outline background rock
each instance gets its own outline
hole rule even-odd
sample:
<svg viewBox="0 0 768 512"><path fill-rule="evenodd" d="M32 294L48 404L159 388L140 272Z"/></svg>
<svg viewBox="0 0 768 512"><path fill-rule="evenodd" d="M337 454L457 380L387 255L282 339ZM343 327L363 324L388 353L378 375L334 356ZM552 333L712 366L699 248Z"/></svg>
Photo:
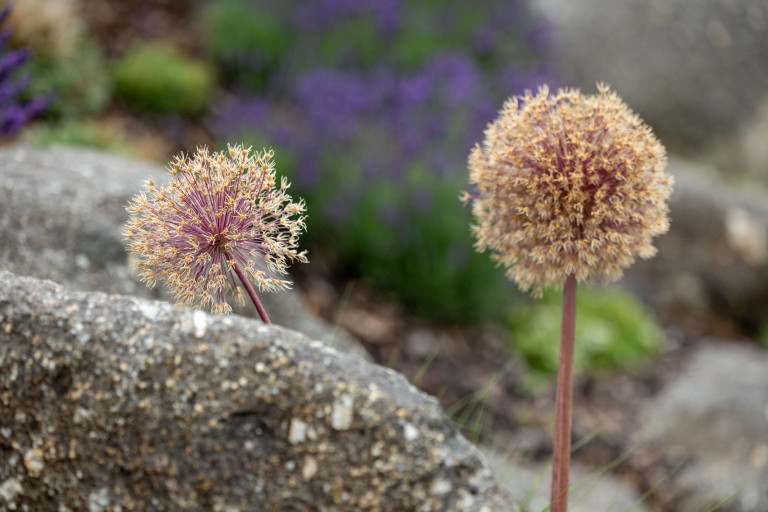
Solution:
<svg viewBox="0 0 768 512"><path fill-rule="evenodd" d="M669 469L668 474L648 475L663 483L655 494L678 512L698 512L715 508L723 512L759 512L768 510L768 379L768 353L753 346L722 342L702 342L679 376L652 400L643 406L632 442L640 450L633 457L648 467Z"/></svg>
<svg viewBox="0 0 768 512"><path fill-rule="evenodd" d="M285 329L236 316L218 317L135 298L71 292L51 283L0 271L0 499L7 510L189 510L252 511L269 510L419 510L518 511L509 494L497 485L479 453L464 440L433 398L421 394L397 373L339 353Z"/></svg>
<svg viewBox="0 0 768 512"><path fill-rule="evenodd" d="M650 512L639 493L624 481L612 475L609 468L589 468L573 462L570 471L570 478L572 490L569 496L568 511L573 512L592 512L615 511ZM498 479L519 497L524 512L539 512L547 510L550 504L551 464L533 463L511 460L506 460L498 455L489 453L488 458Z"/></svg>
<svg viewBox="0 0 768 512"><path fill-rule="evenodd" d="M684 160L672 158L668 167L677 182L670 202L671 227L669 232L657 239L658 254L650 260L640 260L627 271L624 284L654 306L663 324L683 326L693 332L710 329L719 322L734 325L738 332L756 335L768 325L768 196L755 189L745 191L729 185L708 169ZM704 322L710 324L703 327L696 325Z"/></svg>
<svg viewBox="0 0 768 512"><path fill-rule="evenodd" d="M151 291L131 273L121 229L128 218L125 208L131 198L140 191L145 180L151 176L159 183L165 181L166 171L159 166L91 150L60 147L42 149L25 146L0 147L1 168L0 179L0 268L21 274L53 280L71 289L135 295L140 297L169 299L161 285ZM364 350L345 332L306 312L297 291L259 294L272 322L298 330L313 338L331 343L342 349L364 355ZM253 308L239 308L238 314L254 316Z"/></svg>
<svg viewBox="0 0 768 512"><path fill-rule="evenodd" d="M756 114L756 107L768 97L768 67L757 65L768 53L768 6L764 0L729 1L720 0L587 0L576 3L559 0L537 0L537 4L555 24L554 34L559 38L560 55L558 65L582 87L593 91L597 81L606 81L673 146L701 148L713 140L728 134Z"/></svg>
<svg viewBox="0 0 768 512"><path fill-rule="evenodd" d="M724 176L756 179L768 187L768 151L764 142L768 136L768 67L760 65L768 54L768 2L761 0L586 0L576 3L563 0L534 0L534 4L553 22L558 51L555 67L563 72L566 84L577 86L588 92L595 92L595 82L607 82L658 134L668 149L716 167Z"/></svg>

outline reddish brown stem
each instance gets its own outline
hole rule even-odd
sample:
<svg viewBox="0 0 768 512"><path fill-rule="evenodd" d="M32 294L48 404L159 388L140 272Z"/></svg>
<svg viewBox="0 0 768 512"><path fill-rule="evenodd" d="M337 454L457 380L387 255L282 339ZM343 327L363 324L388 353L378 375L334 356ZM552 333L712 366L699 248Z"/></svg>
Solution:
<svg viewBox="0 0 768 512"><path fill-rule="evenodd" d="M236 274L242 283L253 303L262 321L267 324L271 324L266 312L257 295L253 287L242 270L237 264L235 260L227 253L225 252L225 256L232 266Z"/></svg>
<svg viewBox="0 0 768 512"><path fill-rule="evenodd" d="M567 276L564 284L561 332L561 340L556 397L556 411L554 445L554 456L552 472L551 501L552 499L551 512L567 512L571 442L572 403L573 399L573 370L574 360L576 297L577 281L573 274Z"/></svg>

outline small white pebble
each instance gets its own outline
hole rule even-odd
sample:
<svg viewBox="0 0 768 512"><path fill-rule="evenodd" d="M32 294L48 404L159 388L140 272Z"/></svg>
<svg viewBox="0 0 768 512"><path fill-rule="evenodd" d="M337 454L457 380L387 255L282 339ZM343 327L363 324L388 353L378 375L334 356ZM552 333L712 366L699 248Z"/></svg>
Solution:
<svg viewBox="0 0 768 512"><path fill-rule="evenodd" d="M403 426L403 433L405 440L409 442L414 440L418 438L419 434L418 430L415 426L410 423L405 423Z"/></svg>
<svg viewBox="0 0 768 512"><path fill-rule="evenodd" d="M31 449L25 452L23 459L24 466L31 477L36 478L40 476L44 468L43 452L39 449L35 448L36 449Z"/></svg>
<svg viewBox="0 0 768 512"><path fill-rule="evenodd" d="M104 512L110 504L109 495L109 491L106 487L102 487L98 492L91 493L88 497L88 512Z"/></svg>
<svg viewBox="0 0 768 512"><path fill-rule="evenodd" d="M90 260L87 255L82 253L75 254L75 264L79 269L84 270L88 269L90 266Z"/></svg>
<svg viewBox="0 0 768 512"><path fill-rule="evenodd" d="M23 492L23 488L20 482L16 478L11 478L0 483L0 495L9 505L13 504L14 508L15 506L14 500L17 496Z"/></svg>
<svg viewBox="0 0 768 512"><path fill-rule="evenodd" d="M305 480L308 480L314 477L318 469L318 465L316 459L310 456L306 456L304 462L302 469L302 475Z"/></svg>
<svg viewBox="0 0 768 512"><path fill-rule="evenodd" d="M292 418L289 429L289 435L288 439L289 443L293 445L305 442L306 440L307 424L303 421L296 418Z"/></svg>
<svg viewBox="0 0 768 512"><path fill-rule="evenodd" d="M430 487L430 494L434 496L446 494L451 491L452 487L451 483L447 480L443 479L439 479L434 481Z"/></svg>
<svg viewBox="0 0 768 512"><path fill-rule="evenodd" d="M151 320L155 319L159 313L160 309L158 304L153 302L141 302L138 304L138 308L145 317Z"/></svg>
<svg viewBox="0 0 768 512"><path fill-rule="evenodd" d="M333 402L331 417L331 426L336 430L345 430L351 427L353 416L353 397L347 394L342 394Z"/></svg>
<svg viewBox="0 0 768 512"><path fill-rule="evenodd" d="M197 338L202 338L205 334L207 330L208 321L207 316L204 312L197 310L193 312L192 318L194 329L194 336Z"/></svg>

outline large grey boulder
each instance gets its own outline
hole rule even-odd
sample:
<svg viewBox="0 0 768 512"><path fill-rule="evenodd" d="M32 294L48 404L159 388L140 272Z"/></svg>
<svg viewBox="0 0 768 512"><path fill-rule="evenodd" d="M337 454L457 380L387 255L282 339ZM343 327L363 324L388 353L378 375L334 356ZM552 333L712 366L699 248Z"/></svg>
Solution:
<svg viewBox="0 0 768 512"><path fill-rule="evenodd" d="M71 292L52 283L0 271L0 508L4 510L65 511L262 511L266 510L519 511L511 496L495 482L482 456L462 437L434 399L419 392L399 374L336 351L286 329L235 316L215 317L153 301L98 293Z"/></svg>
<svg viewBox="0 0 768 512"><path fill-rule="evenodd" d="M768 352L754 346L736 343L703 341L677 378L662 390L654 399L643 405L638 417L637 431L633 435L636 464L646 467L649 480L661 483L654 494L678 512L696 512L715 509L722 512L762 512L768 509Z"/></svg>
<svg viewBox="0 0 768 512"><path fill-rule="evenodd" d="M18 145L0 148L0 269L56 281L71 289L135 295L140 297L169 299L161 285L150 291L132 274L122 237L122 228L128 217L125 208L130 198L139 192L145 180L151 176L160 184L168 174L161 166L96 151L77 148L55 147L44 149ZM315 339L326 341L340 348L363 355L363 350L348 334L307 313L297 292L260 294L272 322L298 330ZM238 314L254 315L252 307L237 309Z"/></svg>
<svg viewBox="0 0 768 512"><path fill-rule="evenodd" d="M562 0L535 0L536 4L554 21L559 51L559 66L575 79L576 84L592 91L596 81L606 81L662 135L663 141L679 148L705 148L714 141L727 137L755 118L768 96L768 67L760 64L768 53L768 4L763 0L728 1L716 0L584 0L577 2Z"/></svg>

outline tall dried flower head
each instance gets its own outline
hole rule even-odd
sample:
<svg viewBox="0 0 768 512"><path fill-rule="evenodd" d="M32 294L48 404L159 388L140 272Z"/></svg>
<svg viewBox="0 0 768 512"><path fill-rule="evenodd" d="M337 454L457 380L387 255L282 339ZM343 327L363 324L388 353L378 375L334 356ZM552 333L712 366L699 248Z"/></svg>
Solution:
<svg viewBox="0 0 768 512"><path fill-rule="evenodd" d="M465 200L472 199L472 210L477 223L472 227L478 250L490 249L494 260L507 267L507 274L523 290L531 290L539 297L545 287L562 284L566 276L574 275L578 281L597 279L607 281L616 280L637 256L648 258L655 254L652 238L668 230L667 202L674 181L664 170L666 166L665 150L647 125L604 85L598 84L599 94L592 96L583 95L577 90L560 90L553 96L545 85L534 95L530 93L509 99L496 120L487 126L483 147L475 146L469 157L470 183L476 185L476 197L465 194Z"/></svg>
<svg viewBox="0 0 768 512"><path fill-rule="evenodd" d="M287 273L287 261L307 262L306 251L297 252L298 237L305 229L304 201L293 202L287 191L289 184L284 177L277 186L272 151L251 154L251 147L228 146L228 152L209 153L206 148L199 148L193 160L178 155L170 164L171 179L167 185L157 186L152 179L147 180L146 189L133 198L127 209L131 215L123 233L128 243L130 252L138 256L138 268L143 281L152 288L159 278L166 282L173 294L174 301L183 306L211 307L214 313L230 313L231 309L225 298L231 292L240 303L244 297L235 279L236 275L251 295L252 290L247 278L253 279L260 290L276 290L290 287L291 283L279 277Z"/></svg>

